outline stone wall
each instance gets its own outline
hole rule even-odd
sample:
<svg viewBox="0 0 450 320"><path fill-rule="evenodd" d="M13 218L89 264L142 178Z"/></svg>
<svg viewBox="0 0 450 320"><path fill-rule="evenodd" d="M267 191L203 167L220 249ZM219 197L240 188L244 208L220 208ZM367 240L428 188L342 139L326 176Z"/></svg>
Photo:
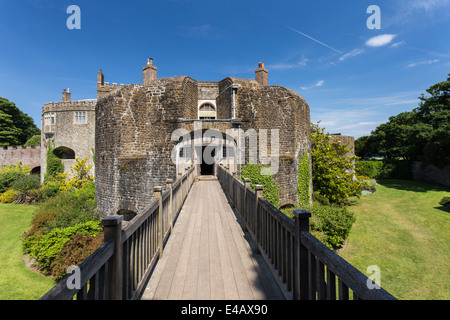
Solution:
<svg viewBox="0 0 450 320"><path fill-rule="evenodd" d="M7 147L0 147L0 167L4 165L12 165L16 164L20 162L24 165L28 165L32 170L41 167L41 147L39 146L33 147L29 146L25 148L21 146L13 147L12 145Z"/></svg>
<svg viewBox="0 0 450 320"><path fill-rule="evenodd" d="M439 168L433 165L422 165L421 162L416 161L412 163L411 169L413 180L419 180L431 182L441 184L446 186L450 186L450 164L443 168Z"/></svg>
<svg viewBox="0 0 450 320"><path fill-rule="evenodd" d="M197 102L198 92L195 81L188 77L176 77L154 80L148 86L138 85L128 85L104 98L97 102L96 116L96 193L99 211L103 215L115 214L120 210L125 209L139 213L152 202L154 186L164 186L167 179L176 179L176 166L171 159L173 149L177 142L171 140L172 132L178 128L178 118L185 118L192 119L197 112Z"/></svg>

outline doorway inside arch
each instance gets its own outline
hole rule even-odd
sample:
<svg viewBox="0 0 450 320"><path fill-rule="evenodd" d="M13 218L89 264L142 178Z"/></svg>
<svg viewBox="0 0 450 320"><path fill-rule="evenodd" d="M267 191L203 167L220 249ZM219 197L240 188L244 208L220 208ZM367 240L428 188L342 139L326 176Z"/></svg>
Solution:
<svg viewBox="0 0 450 320"><path fill-rule="evenodd" d="M206 153L209 153L210 153L210 157L214 159L215 157L216 151L214 147L211 151L211 148L206 148L208 147L204 146L202 148L202 161L200 167L200 174L203 175L214 175L214 161L210 161L209 159L209 155L205 158Z"/></svg>

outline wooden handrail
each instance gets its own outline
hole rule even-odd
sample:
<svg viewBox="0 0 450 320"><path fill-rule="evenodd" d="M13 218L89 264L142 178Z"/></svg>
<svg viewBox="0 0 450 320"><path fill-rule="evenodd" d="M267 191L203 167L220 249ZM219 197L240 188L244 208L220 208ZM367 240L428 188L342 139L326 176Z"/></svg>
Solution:
<svg viewBox="0 0 450 320"><path fill-rule="evenodd" d="M349 299L349 289L353 292L353 299L382 300L392 300L396 298L382 288L376 289L369 288L368 284L371 280L309 233L309 219L312 214L304 210L294 210L294 221L280 211L263 198L258 198L256 192L247 187L241 188L238 180L222 166L217 166L217 174L220 184L243 221L244 227L255 243L257 250L261 254L271 270L280 288L287 299L331 299ZM246 185L250 186L250 180L246 178Z"/></svg>
<svg viewBox="0 0 450 320"><path fill-rule="evenodd" d="M172 225L179 215L183 203L187 196L194 181L195 168L191 167L176 181L170 185L171 189L161 192L160 199L155 199L150 205L127 224L122 226L122 216L109 216L103 220L104 228L112 227L105 234L105 243L78 266L81 278L80 288L69 289L66 282L71 279L72 275L68 275L42 296L40 300L70 300L75 297L80 300L135 299L139 297L152 270L162 253L164 245L172 230ZM170 214L170 217L161 216ZM170 205L170 210L165 207Z"/></svg>

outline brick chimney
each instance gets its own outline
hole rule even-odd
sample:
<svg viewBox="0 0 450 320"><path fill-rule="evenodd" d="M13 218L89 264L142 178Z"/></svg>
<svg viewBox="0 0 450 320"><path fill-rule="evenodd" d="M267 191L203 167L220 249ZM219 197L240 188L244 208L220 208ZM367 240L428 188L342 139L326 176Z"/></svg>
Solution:
<svg viewBox="0 0 450 320"><path fill-rule="evenodd" d="M71 96L70 89L64 89L62 95L62 101L65 102L71 102Z"/></svg>
<svg viewBox="0 0 450 320"><path fill-rule="evenodd" d="M255 80L260 84L263 86L268 86L268 70L264 68L264 63L260 62L259 65L259 66L255 71Z"/></svg>
<svg viewBox="0 0 450 320"><path fill-rule="evenodd" d="M97 84L103 86L104 84L104 75L102 71L102 69L100 69L97 76L98 78Z"/></svg>
<svg viewBox="0 0 450 320"><path fill-rule="evenodd" d="M153 65L153 58L149 58L145 67L144 65L143 72L143 84L146 85L147 85L157 78L157 67Z"/></svg>

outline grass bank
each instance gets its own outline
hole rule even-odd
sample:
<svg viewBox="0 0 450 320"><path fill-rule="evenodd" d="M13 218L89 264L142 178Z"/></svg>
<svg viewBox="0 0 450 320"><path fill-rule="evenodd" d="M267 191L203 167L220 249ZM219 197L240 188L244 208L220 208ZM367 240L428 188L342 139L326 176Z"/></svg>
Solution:
<svg viewBox="0 0 450 320"><path fill-rule="evenodd" d="M450 212L440 205L439 201L445 196L450 196L450 188L423 182L407 180L384 180L380 182L376 192L357 201L355 205L349 208L355 213L356 219L349 236L347 247L339 254L365 274L368 267L376 264L381 269L381 286L399 299L424 300L450 300Z"/></svg>
<svg viewBox="0 0 450 320"><path fill-rule="evenodd" d="M2 249L0 251L0 300L37 300L45 293L55 285L52 279L35 273L26 267L23 260L21 236L29 227L32 216L37 207L24 205L4 204L0 203L0 223L1 227L0 238L0 244Z"/></svg>

